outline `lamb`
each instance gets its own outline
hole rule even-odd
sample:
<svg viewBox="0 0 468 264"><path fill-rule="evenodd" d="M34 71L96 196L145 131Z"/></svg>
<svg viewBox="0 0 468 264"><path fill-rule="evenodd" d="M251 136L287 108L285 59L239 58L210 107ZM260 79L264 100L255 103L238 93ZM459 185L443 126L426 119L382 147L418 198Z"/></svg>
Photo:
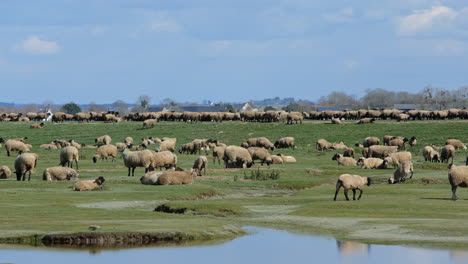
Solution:
<svg viewBox="0 0 468 264"><path fill-rule="evenodd" d="M143 128L147 128L154 127L156 125L157 121L156 119L147 119L143 121Z"/></svg>
<svg viewBox="0 0 468 264"><path fill-rule="evenodd" d="M297 162L295 158L292 156L284 156L284 155L280 153L276 155L281 158L284 161L282 162L287 162L292 163Z"/></svg>
<svg viewBox="0 0 468 264"><path fill-rule="evenodd" d="M208 166L208 160L206 156L200 156L195 160L191 170L191 173L195 173L198 176L202 176L202 170L206 176L206 170Z"/></svg>
<svg viewBox="0 0 468 264"><path fill-rule="evenodd" d="M379 145L380 143L380 139L377 137L368 137L364 139L363 144L364 147L369 147L375 145Z"/></svg>
<svg viewBox="0 0 468 264"><path fill-rule="evenodd" d="M402 163L406 161L410 161L412 160L412 156L411 152L397 152L393 153L384 159L390 164L394 166L394 168L398 167L400 163Z"/></svg>
<svg viewBox="0 0 468 264"><path fill-rule="evenodd" d="M402 182L404 182L408 176L409 174L409 179L411 179L414 173L412 161L406 161L402 163L401 163L397 169L394 172L390 178L389 177L388 183L391 184Z"/></svg>
<svg viewBox="0 0 468 264"><path fill-rule="evenodd" d="M449 144L442 147L441 154L441 161L442 163L447 162L447 164L450 158L452 159L451 165L452 163L453 165L453 161L455 156L455 147Z"/></svg>
<svg viewBox="0 0 468 264"><path fill-rule="evenodd" d="M267 149L259 147L251 147L247 149L251 156L252 156L252 160L261 160L261 164L262 166L265 162L268 166L272 163L272 161L271 157Z"/></svg>
<svg viewBox="0 0 468 264"><path fill-rule="evenodd" d="M78 167L79 153L77 148L72 146L68 146L61 150L60 155L60 161L59 165L65 167L66 165L72 168L73 162L74 160L75 162L77 171L78 169Z"/></svg>
<svg viewBox="0 0 468 264"><path fill-rule="evenodd" d="M191 173L186 171L165 171L158 177L157 182L156 184L161 185L169 185L188 184L192 184L193 182L193 177Z"/></svg>
<svg viewBox="0 0 468 264"><path fill-rule="evenodd" d="M458 186L463 187L468 187L468 167L466 166L459 166L451 165L450 169L448 173L448 178L451 185L452 191L453 194L451 199L453 200L457 200L456 191Z"/></svg>
<svg viewBox="0 0 468 264"><path fill-rule="evenodd" d="M95 139L96 146L97 145L109 145L111 143L112 139L110 136L106 135L99 137Z"/></svg>
<svg viewBox="0 0 468 264"><path fill-rule="evenodd" d="M447 139L445 143L447 145L451 145L456 149L454 150L461 149L467 150L467 149L466 145L459 140L455 139Z"/></svg>
<svg viewBox="0 0 468 264"><path fill-rule="evenodd" d="M251 167L253 163L252 158L250 154L247 149L241 147L230 145L232 146L227 146L225 150L224 160L226 168L228 167L228 163L230 162L241 168L245 168L245 167L249 168Z"/></svg>
<svg viewBox="0 0 468 264"><path fill-rule="evenodd" d="M220 164L220 160L224 160L224 154L226 147L227 146L218 146L213 149L213 163L216 163L216 160L218 160L218 164Z"/></svg>
<svg viewBox="0 0 468 264"><path fill-rule="evenodd" d="M30 173L29 174L28 182L30 179L33 168L36 168L37 164L38 156L36 153L24 153L20 155L15 159L14 166L16 171L17 181L25 181L26 175L26 173Z"/></svg>
<svg viewBox="0 0 468 264"><path fill-rule="evenodd" d="M357 165L364 169L386 169L388 161L377 158L367 158L367 159L362 157L357 161Z"/></svg>
<svg viewBox="0 0 468 264"><path fill-rule="evenodd" d="M348 148L344 151L343 156L346 157L350 157L354 158L354 149L350 148Z"/></svg>
<svg viewBox="0 0 468 264"><path fill-rule="evenodd" d="M7 166L1 166L0 169L0 179L9 179L11 176L11 171L9 167Z"/></svg>
<svg viewBox="0 0 468 264"><path fill-rule="evenodd" d="M30 128L43 128L44 127L44 123L42 122L38 124L32 124L31 123Z"/></svg>
<svg viewBox="0 0 468 264"><path fill-rule="evenodd" d="M133 177L134 176L134 172L136 167L144 167L145 169L145 173L148 172L149 168L151 165L153 159L153 155L151 151L150 150L134 151L130 151L127 147L122 153L124 164L128 169L128 175L129 177L131 173Z"/></svg>
<svg viewBox="0 0 468 264"><path fill-rule="evenodd" d="M397 151L397 147L395 146L390 146L372 145L374 146L370 146L369 149L368 156L365 157L372 157L384 159L389 156L393 153Z"/></svg>
<svg viewBox="0 0 468 264"><path fill-rule="evenodd" d="M7 152L7 156L10 156L10 152L13 151L18 151L20 155L21 154L30 151L26 144L20 141L10 139L6 141L5 146Z"/></svg>
<svg viewBox="0 0 468 264"><path fill-rule="evenodd" d="M140 178L140 182L145 185L156 185L158 181L159 175L160 177L163 173L164 172L154 171L150 171Z"/></svg>
<svg viewBox="0 0 468 264"><path fill-rule="evenodd" d="M355 166L357 165L357 161L353 158L347 157L342 156L344 155L339 154L335 154L332 158L332 160L336 160L338 163L338 165L349 166Z"/></svg>
<svg viewBox="0 0 468 264"><path fill-rule="evenodd" d="M329 149L332 145L331 143L324 139L319 139L318 141L317 139L316 145L316 149L319 151L323 151Z"/></svg>
<svg viewBox="0 0 468 264"><path fill-rule="evenodd" d="M114 162L116 161L117 153L117 147L113 145L103 145L98 148L96 153L93 157L92 159L94 163L96 163L98 159L104 159L105 157L106 161L108 157L112 157L112 162Z"/></svg>
<svg viewBox="0 0 468 264"><path fill-rule="evenodd" d="M424 156L425 161L434 162L440 162L440 154L430 146L427 146L423 148L422 152L423 158Z"/></svg>
<svg viewBox="0 0 468 264"><path fill-rule="evenodd" d="M173 153L169 151L153 152L152 150L152 154L151 165L150 170L157 168L162 169L162 168L166 168L166 170L170 168L175 169L177 164L177 156Z"/></svg>
<svg viewBox="0 0 468 264"><path fill-rule="evenodd" d="M391 146L397 146L399 150L405 150L405 143L408 142L408 138L402 138L404 139L394 137L393 139L389 141L388 145Z"/></svg>
<svg viewBox="0 0 468 264"><path fill-rule="evenodd" d="M281 138L274 143L274 147L277 148L295 148L295 138L293 137L285 137Z"/></svg>
<svg viewBox="0 0 468 264"><path fill-rule="evenodd" d="M98 189L102 189L102 186L105 181L105 178L101 176L94 180L84 180L76 182L73 188L74 191L89 191Z"/></svg>
<svg viewBox="0 0 468 264"><path fill-rule="evenodd" d="M372 181L370 177L364 177L357 175L345 174L341 174L343 175L340 175L336 184L336 190L334 198L334 201L336 201L336 198L339 191L342 186L344 189L344 194L347 201L349 201L348 195L348 191L350 188L353 192L353 200L356 200L355 196L356 194L356 189L360 191L359 197L357 198L359 201L362 195L364 185L370 186Z"/></svg>
<svg viewBox="0 0 468 264"><path fill-rule="evenodd" d="M48 181L52 181L71 180L77 180L77 179L79 175L76 171L71 168L58 166L54 166L56 167L50 167L43 171L43 180Z"/></svg>

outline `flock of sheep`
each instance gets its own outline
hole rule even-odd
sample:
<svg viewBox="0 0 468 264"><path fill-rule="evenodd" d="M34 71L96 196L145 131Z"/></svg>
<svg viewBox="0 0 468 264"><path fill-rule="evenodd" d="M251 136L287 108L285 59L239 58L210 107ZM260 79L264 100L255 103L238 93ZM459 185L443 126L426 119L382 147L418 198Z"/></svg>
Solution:
<svg viewBox="0 0 468 264"><path fill-rule="evenodd" d="M296 158L279 153L275 155L270 152L276 149L287 148L295 149L296 145L294 137L283 137L272 143L267 137L249 138L239 146L233 145L226 145L218 140L210 139L195 139L176 148L177 138L156 138L150 137L141 139L141 143L136 143L132 137L126 137L123 141L112 145L112 137L105 135L95 139L96 146L86 146L73 140L57 139L40 147L46 149L60 149L59 160L59 166L47 168L43 173L43 180L51 181L62 180L77 180L79 175L77 171L79 167L79 149L84 147L96 148L96 152L92 159L94 163L104 159L111 159L115 163L117 155L121 151L124 165L128 170L128 176L135 176L135 168L144 168L146 174L139 179L142 184L156 185L179 184L191 184L195 176L201 176L206 173L208 165L208 159L205 155L212 149L213 163L224 161L225 168L250 168L256 161L263 165L280 164L288 162L296 162ZM414 147L417 143L416 137L407 138L385 135L382 141L377 137L368 137L354 146L361 150L362 157L355 159L355 150L346 146L343 142L333 143L321 138L315 143L316 150L322 152L330 149L335 150L342 150L344 154L335 154L331 159L343 166L358 166L364 169L385 169L392 166L395 170L388 180L389 183L398 183L412 178L414 171L411 152L406 151L406 144ZM456 199L456 190L458 186L468 187L468 167L452 165L457 149L467 149L464 143L456 139L447 139L444 146L440 148L436 146L425 146L422 150L422 154L425 160L431 162L450 162L449 181L452 185L453 199ZM27 138L16 138L5 140L0 137L0 143L4 143L7 154L10 157L12 150L20 153L15 160L14 165L17 181L25 180L27 174L30 181L32 170L37 167L38 154L29 152L32 146L27 144ZM356 191L360 190L358 201L362 197L363 186L371 184L371 178L348 174L344 174L339 176L336 186L334 201L341 187L345 190L344 194L348 201L348 189L352 190L354 200ZM189 171L185 171L177 166L177 154L205 154L198 157ZM73 189L78 191L91 190L102 187L105 180L102 176L95 180L87 181L78 181ZM0 178L10 178L11 170L6 166L1 166L0 171Z"/></svg>
<svg viewBox="0 0 468 264"><path fill-rule="evenodd" d="M333 111L329 110L320 112L316 111L304 112L288 112L283 110L255 111L244 111L235 113L231 112L154 112L132 113L122 116L117 112L113 111L101 112L80 112L73 115L62 112L55 112L52 117L52 122L77 121L87 122L92 121L114 122L129 121L144 121L144 127L153 127L157 121L172 121L195 122L201 121L218 122L233 120L240 120L246 122L278 122L282 121L289 124L296 123L302 123L303 119L320 120L332 120L332 123L338 124L343 120L359 120L359 123L367 123L375 121L377 119L394 119L400 121L430 119L442 120L445 119L468 119L468 109L453 109L432 111L426 110L411 110L407 111L394 109L376 110L371 110L361 109L359 110ZM29 112L25 114L19 113L0 113L0 121L41 121L47 119L51 113L41 113ZM42 127L44 123L31 125L37 128Z"/></svg>

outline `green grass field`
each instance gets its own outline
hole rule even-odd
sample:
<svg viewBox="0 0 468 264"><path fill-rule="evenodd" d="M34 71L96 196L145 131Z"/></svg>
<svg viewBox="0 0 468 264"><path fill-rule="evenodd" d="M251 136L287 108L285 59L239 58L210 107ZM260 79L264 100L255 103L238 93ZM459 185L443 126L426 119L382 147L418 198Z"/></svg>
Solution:
<svg viewBox="0 0 468 264"><path fill-rule="evenodd" d="M468 143L468 121L417 121L405 123L383 121L367 125L355 125L352 121L339 126L317 121L296 125L233 122L188 124L171 122L162 122L152 129L141 129L142 122L127 122L115 124L87 123L48 124L42 129L29 129L30 123L0 123L0 138L26 137L40 159L30 182L17 182L15 177L0 181L0 203L1 217L0 237L7 238L37 235L88 232L89 225L98 225L102 228L94 232L182 232L196 239L222 239L243 234L241 227L248 225L266 226L283 229L334 236L339 239L388 244L417 244L441 246L462 246L468 244L468 230L462 227L468 215L468 191L462 188L458 190L459 201L450 201L451 192L447 177L447 164L425 163L420 152L423 146L434 144L442 146L446 138L456 138ZM56 139L72 139L92 146L95 138L105 134L110 135L114 142L122 142L126 136L131 136L138 142L143 137L177 137L179 145L197 138L214 138L228 144L238 145L250 137L266 136L272 141L285 136L295 136L297 149L274 150L297 158L298 163L264 166L260 170L278 170L281 177L276 180L258 181L244 180L244 174L250 175L250 170L257 170L258 165L251 169L225 169L223 164L212 164L211 151L208 155L210 163L207 176L198 177L193 185L175 186L147 186L140 184L139 179L144 173L143 168L136 168L135 177L128 177L120 153L116 163L108 161L91 162L96 149L80 148L79 179L93 179L103 175L106 179L103 190L88 192L71 192L72 182L42 182L42 173L45 168L58 165L59 150L43 150L38 146ZM382 137L387 134L407 137L416 136L419 144L412 149L415 172L414 178L402 184L388 185L387 180L393 170L366 170L355 167L340 167L332 158L334 151L320 153L315 150L316 139L324 138L331 142L344 141L349 147L369 136ZM372 177L376 184L365 188L361 201L345 201L342 190L335 203L333 199L336 179L342 172ZM188 170L198 155L179 155L179 166ZM8 165L12 170L16 152L8 158L4 147L0 153L0 165ZM184 214L154 212L155 208L163 204L170 209L186 209ZM464 165L467 153L458 150L454 164Z"/></svg>

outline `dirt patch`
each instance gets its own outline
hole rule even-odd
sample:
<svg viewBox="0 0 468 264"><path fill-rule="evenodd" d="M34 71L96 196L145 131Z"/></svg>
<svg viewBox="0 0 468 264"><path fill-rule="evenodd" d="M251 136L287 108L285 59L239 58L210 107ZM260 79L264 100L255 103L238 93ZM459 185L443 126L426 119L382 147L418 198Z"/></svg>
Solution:
<svg viewBox="0 0 468 264"><path fill-rule="evenodd" d="M324 171L320 170L308 169L310 170L306 170L307 173L313 175L320 174Z"/></svg>

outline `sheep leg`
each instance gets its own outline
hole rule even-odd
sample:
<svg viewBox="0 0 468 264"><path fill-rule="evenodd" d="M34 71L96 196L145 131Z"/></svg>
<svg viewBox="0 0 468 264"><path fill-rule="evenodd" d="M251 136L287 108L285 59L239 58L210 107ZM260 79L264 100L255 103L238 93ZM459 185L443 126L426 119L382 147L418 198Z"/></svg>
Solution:
<svg viewBox="0 0 468 264"><path fill-rule="evenodd" d="M75 160L76 166L77 171L79 169L78 166L78 160Z"/></svg>
<svg viewBox="0 0 468 264"><path fill-rule="evenodd" d="M353 200L356 200L355 195L356 197L356 189L352 189L353 193Z"/></svg>
<svg viewBox="0 0 468 264"><path fill-rule="evenodd" d="M132 168L128 167L128 176L130 176L131 169Z"/></svg>
<svg viewBox="0 0 468 264"><path fill-rule="evenodd" d="M345 188L344 190L344 194L346 198L347 201L349 201L348 192L349 190Z"/></svg>
<svg viewBox="0 0 468 264"><path fill-rule="evenodd" d="M31 175L31 171L29 171L29 174L28 181L30 181ZM25 173L25 175L26 175L26 174Z"/></svg>
<svg viewBox="0 0 468 264"><path fill-rule="evenodd" d="M363 191L362 189L361 189L359 189L360 193L358 199L359 201L362 195Z"/></svg>
<svg viewBox="0 0 468 264"><path fill-rule="evenodd" d="M457 186L452 186L452 192L453 194L451 199L455 201L455 200L459 200L458 199L456 195Z"/></svg>

